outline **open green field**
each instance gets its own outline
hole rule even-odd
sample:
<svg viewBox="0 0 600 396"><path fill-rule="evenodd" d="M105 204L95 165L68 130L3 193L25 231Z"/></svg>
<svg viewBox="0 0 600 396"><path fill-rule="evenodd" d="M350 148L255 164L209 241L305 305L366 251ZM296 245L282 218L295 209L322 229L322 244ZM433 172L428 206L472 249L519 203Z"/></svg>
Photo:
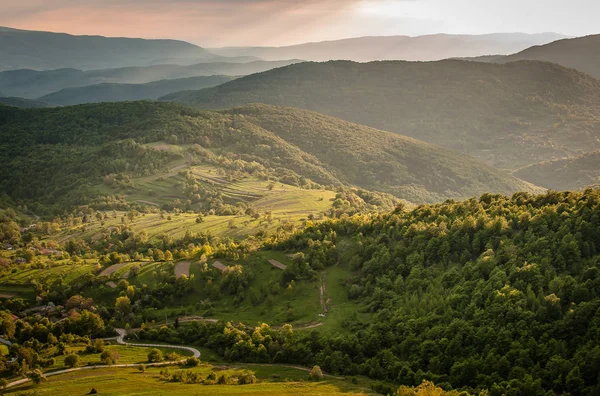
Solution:
<svg viewBox="0 0 600 396"><path fill-rule="evenodd" d="M117 364L125 364L148 363L148 354L152 348L148 347L138 347L122 345L110 345L105 348L111 350L115 350L120 355ZM101 354L99 353L89 353L85 352L85 345L80 346L72 346L66 348L67 354L77 354L81 357L82 366L91 365L103 365L100 358ZM181 356L192 356L191 352L187 350L178 350L170 348L159 348L163 353L163 355L174 352ZM64 356L59 356L55 358L57 362L46 371L58 370L68 368L68 367L64 365Z"/></svg>
<svg viewBox="0 0 600 396"><path fill-rule="evenodd" d="M214 371L216 375L226 374L234 377L250 370L255 373L259 383L247 385L210 385L167 382L159 378L160 368L148 368L143 374L135 368L102 368L78 371L52 377L37 386L30 384L8 389L5 394L16 395L86 395L93 387L101 395L248 395L360 395L373 394L368 387L368 382L362 380L357 384L352 384L349 380L327 377L321 382L309 382L307 372L296 368L276 366L247 365L232 367L214 367L207 364L189 370L200 373L204 378ZM184 368L171 367L171 371Z"/></svg>

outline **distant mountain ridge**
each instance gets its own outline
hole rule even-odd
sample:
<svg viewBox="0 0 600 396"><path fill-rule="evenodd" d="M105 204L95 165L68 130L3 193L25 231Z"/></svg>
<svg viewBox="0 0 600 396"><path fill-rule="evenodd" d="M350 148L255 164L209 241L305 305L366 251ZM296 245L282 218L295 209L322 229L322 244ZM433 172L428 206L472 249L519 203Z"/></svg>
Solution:
<svg viewBox="0 0 600 396"><path fill-rule="evenodd" d="M299 58L311 61L348 60L363 62L383 60L431 61L459 57L470 57L486 55L506 55L514 53L535 45L544 44L567 37L556 33L529 34L519 33L500 33L483 35L460 35L440 34L411 37L407 36L382 36L362 37L310 43L281 47L240 47L210 48L209 51L222 56L253 56L268 60Z"/></svg>
<svg viewBox="0 0 600 396"><path fill-rule="evenodd" d="M299 62L299 60L288 60L286 61L254 61L246 63L235 63L221 62L203 63L185 66L175 65L160 65L141 67L131 67L83 71L76 69L62 69L42 71L38 71L27 69L0 72L0 90L5 94L2 96L12 96L33 99L59 91L63 89L80 87L106 83L125 84L143 84L155 81L217 75L240 76L251 74Z"/></svg>
<svg viewBox="0 0 600 396"><path fill-rule="evenodd" d="M536 60L552 62L587 73L600 80L600 35L591 35L583 37L559 40L545 45L541 45L532 47L515 54L500 58L494 61L498 63L504 63L522 60Z"/></svg>
<svg viewBox="0 0 600 396"><path fill-rule="evenodd" d="M518 177L544 187L554 190L579 190L591 186L600 184L600 151L595 151L572 158L561 159L534 164L516 171L514 174Z"/></svg>
<svg viewBox="0 0 600 396"><path fill-rule="evenodd" d="M166 80L161 80L143 84L122 84L106 83L74 88L67 88L54 93L43 96L38 100L49 103L57 105L73 105L86 103L111 102L141 100L155 100L159 97L170 93L187 89L199 89L216 86L232 80L232 77L224 76L203 76L201 77L192 77L180 79Z"/></svg>
<svg viewBox="0 0 600 396"><path fill-rule="evenodd" d="M117 38L98 36L79 36L62 33L23 30L0 27L0 71L22 69L45 70L64 68L75 68L84 70L136 66L146 66L164 62L165 59L176 59L183 64L193 64L208 60L223 59L223 57L213 54L198 46L183 41L162 39L158 40L151 40L135 38Z"/></svg>
<svg viewBox="0 0 600 396"><path fill-rule="evenodd" d="M297 64L241 78L217 87L168 95L160 99L182 102L202 108L215 109L257 103L304 108L383 130L390 131L467 153L491 165L505 169L515 169L545 160L576 156L588 151L600 149L600 82L585 74L550 63L529 61L508 63L503 65L452 60L436 62L410 62L394 61L363 63L344 61Z"/></svg>
<svg viewBox="0 0 600 396"><path fill-rule="evenodd" d="M52 104L45 102L37 100L31 99L27 99L16 97L0 97L0 104L3 104L9 106L21 108L39 108L48 107L52 106Z"/></svg>

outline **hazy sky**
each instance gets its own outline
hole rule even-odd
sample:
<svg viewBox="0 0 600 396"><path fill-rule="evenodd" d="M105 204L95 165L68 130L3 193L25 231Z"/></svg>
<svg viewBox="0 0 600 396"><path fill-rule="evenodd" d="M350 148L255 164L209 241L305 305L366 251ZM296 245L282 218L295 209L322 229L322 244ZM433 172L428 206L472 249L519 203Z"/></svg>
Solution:
<svg viewBox="0 0 600 396"><path fill-rule="evenodd" d="M58 31L76 34L96 34L110 36L183 39L204 46L247 45L281 45L367 35L417 35L443 32L474 34L496 32L554 32L577 36L600 32L600 26L595 16L600 15L600 0L0 0L0 25L24 29Z"/></svg>

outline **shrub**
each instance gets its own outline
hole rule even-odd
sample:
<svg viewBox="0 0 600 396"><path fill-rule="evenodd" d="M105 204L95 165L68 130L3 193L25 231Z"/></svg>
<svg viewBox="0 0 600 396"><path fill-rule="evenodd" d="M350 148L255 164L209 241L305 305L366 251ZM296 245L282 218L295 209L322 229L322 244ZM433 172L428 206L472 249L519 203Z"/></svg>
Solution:
<svg viewBox="0 0 600 396"><path fill-rule="evenodd" d="M70 368L77 367L81 364L81 358L76 354L70 354L65 357L64 362L65 366L72 367Z"/></svg>
<svg viewBox="0 0 600 396"><path fill-rule="evenodd" d="M199 365L200 364L200 360L198 358L194 357L188 357L186 360L185 364L186 366L195 367Z"/></svg>
<svg viewBox="0 0 600 396"><path fill-rule="evenodd" d="M148 354L148 361L152 363L153 362L159 362L163 361L163 356L162 352L158 349L154 348Z"/></svg>
<svg viewBox="0 0 600 396"><path fill-rule="evenodd" d="M165 359L168 361L177 361L181 359L181 355L175 352L170 352L165 355Z"/></svg>
<svg viewBox="0 0 600 396"><path fill-rule="evenodd" d="M314 381L319 381L323 379L325 377L324 376L320 367L321 366L316 365L315 367L314 365L309 374L309 379L313 380Z"/></svg>
<svg viewBox="0 0 600 396"><path fill-rule="evenodd" d="M221 385L227 385L232 383L232 381L230 377L225 374L223 374L218 378L217 383Z"/></svg>
<svg viewBox="0 0 600 396"><path fill-rule="evenodd" d="M112 365L117 363L120 358L120 357L119 353L115 350L107 350L109 349L103 351L100 358L102 362L108 365Z"/></svg>
<svg viewBox="0 0 600 396"><path fill-rule="evenodd" d="M253 384L259 382L254 374L255 373L250 372L251 373L248 373L239 378L238 383L240 385Z"/></svg>

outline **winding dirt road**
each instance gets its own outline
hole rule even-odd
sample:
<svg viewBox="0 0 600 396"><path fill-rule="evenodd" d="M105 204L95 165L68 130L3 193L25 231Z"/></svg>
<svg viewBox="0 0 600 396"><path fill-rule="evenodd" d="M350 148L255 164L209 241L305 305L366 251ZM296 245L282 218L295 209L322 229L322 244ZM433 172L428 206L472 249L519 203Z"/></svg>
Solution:
<svg viewBox="0 0 600 396"><path fill-rule="evenodd" d="M94 369L110 367L123 368L129 367L148 366L146 367L156 366L175 365L184 363L187 358L181 359L181 360L169 362L147 363L115 364L110 366L104 365L85 366L61 370L45 373L46 377L58 375L72 372L82 370ZM143 344L129 343L123 340L127 332L123 329L116 329L118 336L114 338L109 338L116 340L117 343L122 345L138 347L165 348L191 351L194 357L199 358L201 354L200 351L193 347L173 345L153 344ZM24 378L12 382L5 386L7 388L17 386L26 383L31 380L28 378Z"/></svg>

